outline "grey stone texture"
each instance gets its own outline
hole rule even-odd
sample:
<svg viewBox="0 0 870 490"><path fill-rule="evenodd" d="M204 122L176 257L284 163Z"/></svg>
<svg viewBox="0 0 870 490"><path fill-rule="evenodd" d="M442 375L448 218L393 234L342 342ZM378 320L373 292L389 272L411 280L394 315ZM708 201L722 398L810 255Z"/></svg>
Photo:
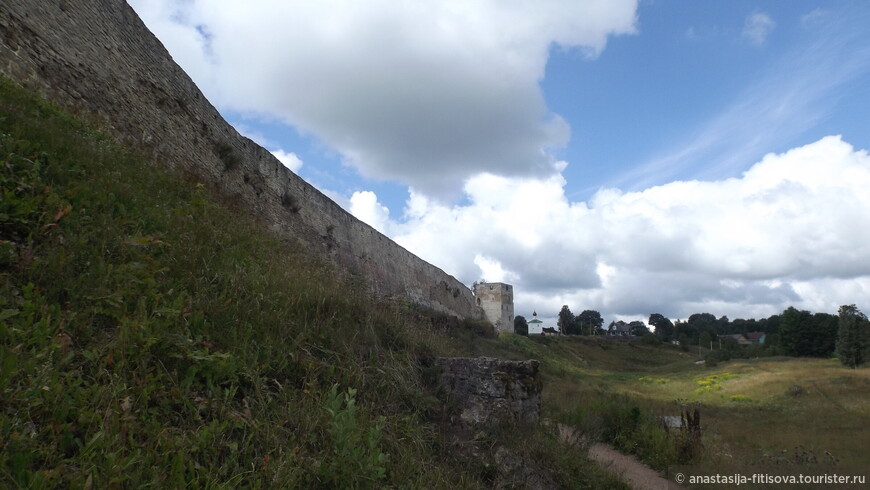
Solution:
<svg viewBox="0 0 870 490"><path fill-rule="evenodd" d="M481 357L479 358L436 358L435 363L441 370L439 384L457 404L460 410L460 419L466 425L476 427L495 428L539 423L540 418L542 382L539 375L539 364L538 360L510 361Z"/></svg>
<svg viewBox="0 0 870 490"><path fill-rule="evenodd" d="M486 317L495 327L498 332L514 332L514 317L513 286L508 284L496 282L482 282L474 284L474 293L477 300L477 305L483 309Z"/></svg>
<svg viewBox="0 0 870 490"><path fill-rule="evenodd" d="M448 274L411 253L350 214L285 167L265 149L241 135L226 122L124 0L4 0L0 6L0 72L20 84L43 94L50 100L96 122L122 142L144 150L159 165L170 167L209 187L228 202L250 213L283 238L298 240L311 256L331 262L340 270L363 277L371 290L379 297L399 296L416 304L462 318L484 318L469 288Z"/></svg>

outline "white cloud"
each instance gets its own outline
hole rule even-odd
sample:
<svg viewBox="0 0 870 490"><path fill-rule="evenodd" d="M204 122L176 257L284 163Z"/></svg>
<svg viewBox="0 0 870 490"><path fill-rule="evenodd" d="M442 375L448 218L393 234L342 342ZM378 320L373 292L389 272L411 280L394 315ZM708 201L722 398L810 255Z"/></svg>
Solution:
<svg viewBox="0 0 870 490"><path fill-rule="evenodd" d="M742 37L752 44L758 46L764 45L769 35L776 25L772 18L767 13L761 12L754 12L747 16L744 25L742 33Z"/></svg>
<svg viewBox="0 0 870 490"><path fill-rule="evenodd" d="M405 222L382 224L401 245L468 283L481 278L514 282L518 313L528 316L534 307L541 316L554 315L563 303L575 310L596 309L609 316L640 317L655 312L682 319L695 312L708 312L733 318L770 316L792 305L817 311L835 312L839 304L860 303L870 288L870 177L870 158L866 151L857 151L835 135L781 154L770 154L738 178L713 181L680 181L635 192L602 189L588 203L568 201L563 190L565 183L559 175L544 179L508 178L483 174L472 179L464 186L468 205L446 206L412 193L405 211ZM367 209L378 209L375 194L366 194ZM375 221L387 219L386 213L375 213Z"/></svg>
<svg viewBox="0 0 870 490"><path fill-rule="evenodd" d="M390 225L389 216L389 209L378 202L376 194L370 191L359 191L353 193L350 199L349 212L359 219L382 233L387 233Z"/></svg>
<svg viewBox="0 0 870 490"><path fill-rule="evenodd" d="M552 44L579 49L593 58L604 49L608 36L634 32L637 0L560 0L548 2L445 1L441 2L345 1L302 1L266 0L253 4L226 0L173 2L169 0L131 1L148 25L163 39L173 55L218 107L282 119L339 151L346 162L367 176L399 180L428 195L446 197L460 192L464 180L480 172L513 176L557 173L548 149L565 145L569 135L568 123L548 110L539 86Z"/></svg>
<svg viewBox="0 0 870 490"><path fill-rule="evenodd" d="M312 2L264 0L256 5L226 0L134 0L133 6L212 101L222 108L283 120L338 152L364 175L398 180L412 187L402 221L393 221L373 191L355 192L349 200L329 193L356 216L468 284L483 277L514 282L518 313L552 319L563 303L578 312L591 307L610 317L642 317L656 311L675 318L703 311L733 317L768 316L790 305L833 313L839 304L860 303L870 288L870 169L869 157L835 136L761 160L739 178L716 180L757 159L763 149L786 148L830 107L832 89L867 71L870 52L831 36L784 58L724 112L670 152L585 202L573 202L565 195L564 162L557 162L548 151L568 141L569 125L549 110L539 87L551 45L580 49L592 58L602 51L609 36L635 32L636 0L556 1L545 3L505 3L492 0L396 3L385 0ZM743 35L752 44L763 45L776 25L769 15L758 11L746 18ZM700 180L655 185L698 163L701 168L727 170ZM451 193L464 193L466 205L444 205ZM277 151L291 165L302 165L295 154Z"/></svg>
<svg viewBox="0 0 870 490"><path fill-rule="evenodd" d="M284 166L295 173L297 173L303 164L302 160L293 152L286 152L280 149L271 151L271 152Z"/></svg>

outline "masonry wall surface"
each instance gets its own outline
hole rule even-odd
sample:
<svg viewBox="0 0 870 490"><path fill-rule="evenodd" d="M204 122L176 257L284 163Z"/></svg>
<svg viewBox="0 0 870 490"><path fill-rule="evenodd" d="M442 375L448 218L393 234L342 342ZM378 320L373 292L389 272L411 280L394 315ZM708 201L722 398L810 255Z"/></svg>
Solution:
<svg viewBox="0 0 870 490"><path fill-rule="evenodd" d="M538 360L516 361L508 361L484 357L478 358L436 358L435 363L441 370L439 381L442 388L457 402L461 422L471 426L500 427L535 424L540 420L542 382L539 375L539 364Z"/></svg>
<svg viewBox="0 0 870 490"><path fill-rule="evenodd" d="M298 240L312 256L334 262L339 269L362 275L376 296L400 296L411 302L462 318L483 318L469 289L453 277L416 256L357 219L285 167L271 153L240 134L226 122L124 0L4 0L0 6L0 72L20 84L41 93L55 103L97 120L120 140L145 150L158 164L181 170L256 216L280 236Z"/></svg>
<svg viewBox="0 0 870 490"><path fill-rule="evenodd" d="M513 288L510 284L483 282L485 283L475 283L474 290L478 305L483 309L486 318L495 326L498 331L513 332L514 311L513 296Z"/></svg>

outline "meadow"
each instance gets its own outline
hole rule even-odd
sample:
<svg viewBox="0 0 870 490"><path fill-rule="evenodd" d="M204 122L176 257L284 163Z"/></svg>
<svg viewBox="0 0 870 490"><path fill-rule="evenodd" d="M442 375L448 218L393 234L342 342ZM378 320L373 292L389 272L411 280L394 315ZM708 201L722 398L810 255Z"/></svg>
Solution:
<svg viewBox="0 0 870 490"><path fill-rule="evenodd" d="M757 467L866 469L870 451L870 368L848 369L836 359L824 359L779 357L733 360L708 367L694 362L709 351L683 351L674 345L646 345L641 342L582 337L522 337L505 333L498 342L491 342L481 350L490 355L519 358L530 357L541 359L545 378L544 403L546 415L579 428L590 438L609 441L624 451L635 453L659 471L675 465L690 465L700 471ZM664 430L662 416L676 417L698 408L702 428L699 448L679 447L679 430Z"/></svg>

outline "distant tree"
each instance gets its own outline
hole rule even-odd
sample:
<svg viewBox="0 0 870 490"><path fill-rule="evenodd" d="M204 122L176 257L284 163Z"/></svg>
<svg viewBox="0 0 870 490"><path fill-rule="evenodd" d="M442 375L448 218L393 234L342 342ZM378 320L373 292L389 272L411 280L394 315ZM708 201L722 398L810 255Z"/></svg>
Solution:
<svg viewBox="0 0 870 490"><path fill-rule="evenodd" d="M630 330L629 331L632 336L643 336L650 333L648 327L641 321L633 321L628 324Z"/></svg>
<svg viewBox="0 0 870 490"><path fill-rule="evenodd" d="M599 333L602 329L603 323L604 321L599 312L594 310L584 310L581 314L577 316L575 320L580 333L584 335L590 335Z"/></svg>
<svg viewBox="0 0 870 490"><path fill-rule="evenodd" d="M771 334L771 333L775 334L779 332L779 327L781 319L781 315L772 315L770 318L759 320L759 330Z"/></svg>
<svg viewBox="0 0 870 490"><path fill-rule="evenodd" d="M717 320L713 314L707 313L697 313L691 315L688 319L688 323L697 329L701 330L706 328L711 327L717 324Z"/></svg>
<svg viewBox="0 0 870 490"><path fill-rule="evenodd" d="M682 351L688 351L689 347L690 341L689 337L685 334L683 334L679 336L679 340L680 346Z"/></svg>
<svg viewBox="0 0 870 490"><path fill-rule="evenodd" d="M724 334L730 334L739 333L744 334L759 331L765 332L764 324L753 319L736 319L731 321Z"/></svg>
<svg viewBox="0 0 870 490"><path fill-rule="evenodd" d="M647 333L642 336L641 342L649 345L658 345L662 343L662 340L657 336L652 333Z"/></svg>
<svg viewBox="0 0 870 490"><path fill-rule="evenodd" d="M738 352L740 347L736 339L727 335L726 337L720 339L721 351L727 353L727 357L720 360L727 360L734 356Z"/></svg>
<svg viewBox="0 0 870 490"><path fill-rule="evenodd" d="M782 351L780 337L778 333L766 333L764 341L763 346L766 351L769 355L781 355Z"/></svg>
<svg viewBox="0 0 870 490"><path fill-rule="evenodd" d="M812 316L814 340L813 345L808 355L816 357L829 357L835 352L836 348L838 332L839 320L838 316L826 313L816 313Z"/></svg>
<svg viewBox="0 0 870 490"><path fill-rule="evenodd" d="M791 356L811 356L815 349L814 344L815 341L814 324L811 313L805 310L798 310L794 307L790 307L783 312L780 318L779 331L781 344L785 354Z"/></svg>
<svg viewBox="0 0 870 490"><path fill-rule="evenodd" d="M712 338L716 337L718 334L718 326L720 323L713 314L707 313L697 313L691 315L688 319L688 324L692 333L691 338L693 345L695 345L699 342L701 334L705 332Z"/></svg>
<svg viewBox="0 0 870 490"><path fill-rule="evenodd" d="M559 326L562 334L575 334L574 330L575 320L575 316L567 305L563 305L558 315L557 325Z"/></svg>
<svg viewBox="0 0 870 490"><path fill-rule="evenodd" d="M705 331L700 334L699 343L702 347L706 348L710 348L711 346L712 340L712 336L708 333L710 332Z"/></svg>
<svg viewBox="0 0 870 490"><path fill-rule="evenodd" d="M687 322L677 320L674 325L674 337L678 338L681 344L686 344L690 343L697 338L697 329Z"/></svg>
<svg viewBox="0 0 870 490"><path fill-rule="evenodd" d="M665 342L670 341L674 336L674 325L669 319L658 313L654 313L649 316L648 324L654 327L655 335Z"/></svg>
<svg viewBox="0 0 870 490"><path fill-rule="evenodd" d="M519 315L514 318L514 333L521 335L528 336L529 334L529 328L528 323L525 317L521 315Z"/></svg>
<svg viewBox="0 0 870 490"><path fill-rule="evenodd" d="M727 316L723 316L718 319L715 325L716 330L715 335L727 333L731 327L731 323Z"/></svg>
<svg viewBox="0 0 870 490"><path fill-rule="evenodd" d="M865 362L864 351L867 341L868 320L866 316L857 309L855 305L844 305L839 308L839 331L837 347L837 351L842 364L849 367L855 368Z"/></svg>

